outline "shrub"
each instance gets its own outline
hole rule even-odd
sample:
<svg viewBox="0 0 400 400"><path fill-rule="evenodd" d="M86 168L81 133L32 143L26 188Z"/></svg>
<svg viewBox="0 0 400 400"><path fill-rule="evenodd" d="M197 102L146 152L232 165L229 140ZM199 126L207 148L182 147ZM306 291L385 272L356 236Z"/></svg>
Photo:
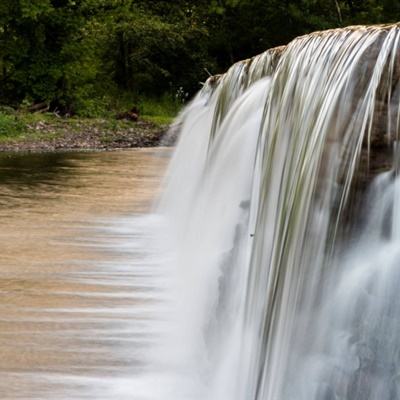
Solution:
<svg viewBox="0 0 400 400"><path fill-rule="evenodd" d="M22 133L24 129L24 124L18 119L16 115L13 115L0 111L0 137L15 136L16 136Z"/></svg>

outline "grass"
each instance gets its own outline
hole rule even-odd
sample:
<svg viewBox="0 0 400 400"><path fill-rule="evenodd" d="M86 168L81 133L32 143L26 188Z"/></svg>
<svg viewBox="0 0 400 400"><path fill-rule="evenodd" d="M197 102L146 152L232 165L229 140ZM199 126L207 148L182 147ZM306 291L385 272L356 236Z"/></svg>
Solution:
<svg viewBox="0 0 400 400"><path fill-rule="evenodd" d="M32 142L42 140L50 140L61 134L61 129L46 130L40 129L41 125L50 124L54 125L53 122L56 117L52 115L42 114L28 114L17 112L10 114L0 110L0 143L15 143L27 140Z"/></svg>
<svg viewBox="0 0 400 400"><path fill-rule="evenodd" d="M81 117L113 119L117 115L122 112L126 112L130 110L134 107L139 109L140 119L151 122L157 125L168 125L172 123L182 107L182 103L170 94L166 94L158 98L144 97L139 98L130 92L121 92L119 93L112 93L102 98L96 102L96 107L93 107L93 102L83 103L81 110L77 113Z"/></svg>
<svg viewBox="0 0 400 400"><path fill-rule="evenodd" d="M149 122L161 127L171 124L178 113L182 105L171 97L166 95L158 99L144 98L136 102L132 98L127 95L113 98L113 103L108 102L106 107L101 112L101 108L97 108L95 112L88 109L81 113L73 117L67 118L61 118L52 113L30 113L23 110L17 111L8 107L0 107L0 143L53 139L63 135L67 131L71 133L89 129L96 130L107 133L132 129L136 126L131 121L119 120L116 117L119 113L128 111L134 106L139 108L141 120ZM108 140L106 136L104 140Z"/></svg>
<svg viewBox="0 0 400 400"><path fill-rule="evenodd" d="M164 126L172 124L173 120L174 122L175 117L171 116L155 115L143 115L143 120L154 123L155 125Z"/></svg>
<svg viewBox="0 0 400 400"><path fill-rule="evenodd" d="M169 96L165 96L160 99L156 99L146 98L136 102L125 99L121 99L117 104L108 104L100 113L98 109L95 111L87 109L83 112L78 113L78 117L87 119L94 118L98 118L110 120L115 120L116 115L129 111L134 107L139 109L139 114L141 119L147 121L152 122L158 125L162 125L171 124L178 114L182 106L182 104L172 100Z"/></svg>
<svg viewBox="0 0 400 400"><path fill-rule="evenodd" d="M10 114L3 111L4 112L0 112L0 139L19 136L25 131L25 126L23 122L19 119L17 115Z"/></svg>
<svg viewBox="0 0 400 400"><path fill-rule="evenodd" d="M139 104L139 108L141 112L143 119L147 120L159 125L167 125L171 124L179 112L182 106L182 104L176 101L169 96L164 96L160 99L146 99L142 100Z"/></svg>

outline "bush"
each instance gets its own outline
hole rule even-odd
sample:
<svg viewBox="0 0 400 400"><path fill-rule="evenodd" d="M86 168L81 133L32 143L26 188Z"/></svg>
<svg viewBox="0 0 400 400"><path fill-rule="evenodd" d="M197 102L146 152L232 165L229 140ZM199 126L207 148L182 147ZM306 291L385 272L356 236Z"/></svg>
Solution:
<svg viewBox="0 0 400 400"><path fill-rule="evenodd" d="M13 115L0 111L0 137L12 136L16 136L22 133L24 129L24 124L18 119L16 115Z"/></svg>

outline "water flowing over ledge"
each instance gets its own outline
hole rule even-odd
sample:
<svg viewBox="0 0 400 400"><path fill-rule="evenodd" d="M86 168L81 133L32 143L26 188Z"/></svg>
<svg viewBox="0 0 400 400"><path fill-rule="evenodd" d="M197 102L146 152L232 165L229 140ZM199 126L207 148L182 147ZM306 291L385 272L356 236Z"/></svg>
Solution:
<svg viewBox="0 0 400 400"><path fill-rule="evenodd" d="M361 399L388 400L400 397L399 366L399 347L400 306L396 291L400 281L399 188L400 70L400 25L366 27L362 26L319 32L298 38L285 47L270 50L250 60L235 64L225 75L210 78L198 95L179 117L180 140L170 168L167 190L160 203L160 211L167 216L167 242L174 251L169 266L174 277L174 295L170 327L158 359L176 379L178 389L173 399L242 400L294 400Z"/></svg>

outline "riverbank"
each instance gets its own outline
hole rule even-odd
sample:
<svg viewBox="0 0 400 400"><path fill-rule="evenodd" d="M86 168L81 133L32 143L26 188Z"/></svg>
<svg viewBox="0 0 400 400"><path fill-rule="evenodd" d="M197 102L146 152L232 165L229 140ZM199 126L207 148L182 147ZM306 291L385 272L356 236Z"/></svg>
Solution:
<svg viewBox="0 0 400 400"><path fill-rule="evenodd" d="M124 119L120 120L113 118L63 118L50 113L44 114L20 114L8 116L4 114L0 115L0 151L26 152L33 151L86 150L108 150L120 148L152 147L159 145L168 129L169 125L166 120L161 124L145 119L140 119L136 122ZM165 146L172 143L168 140Z"/></svg>

